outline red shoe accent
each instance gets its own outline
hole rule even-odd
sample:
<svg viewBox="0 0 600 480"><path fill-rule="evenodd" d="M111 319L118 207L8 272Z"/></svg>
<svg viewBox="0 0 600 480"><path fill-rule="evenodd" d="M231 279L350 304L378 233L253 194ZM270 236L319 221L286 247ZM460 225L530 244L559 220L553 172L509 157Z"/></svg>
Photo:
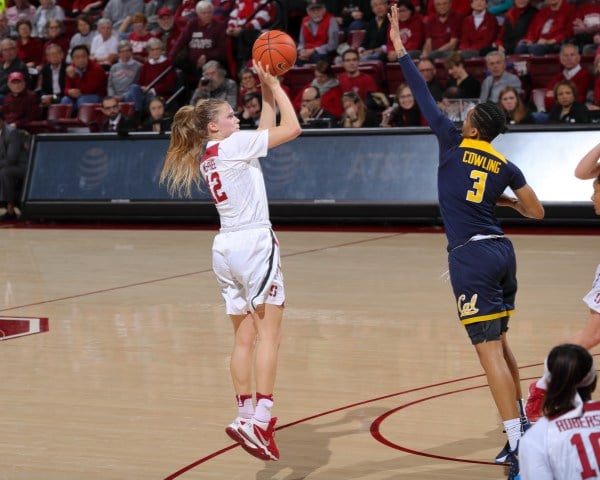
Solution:
<svg viewBox="0 0 600 480"><path fill-rule="evenodd" d="M274 426L278 418L275 417L270 420L266 430L260 427L252 420L239 427L238 432L249 442L250 442L260 450L262 454L267 455L272 460L279 460L279 451L274 439L275 433Z"/></svg>
<svg viewBox="0 0 600 480"><path fill-rule="evenodd" d="M240 444L240 445L245 451L253 456L262 460L267 461L271 459L270 457L265 454L259 449L246 439L239 433L238 428L245 423L250 422L238 418L231 424L226 427L225 432L231 439Z"/></svg>
<svg viewBox="0 0 600 480"><path fill-rule="evenodd" d="M546 391L536 386L536 381L529 385L529 395L525 407L525 412L528 419L532 423L536 422L543 416L542 409Z"/></svg>

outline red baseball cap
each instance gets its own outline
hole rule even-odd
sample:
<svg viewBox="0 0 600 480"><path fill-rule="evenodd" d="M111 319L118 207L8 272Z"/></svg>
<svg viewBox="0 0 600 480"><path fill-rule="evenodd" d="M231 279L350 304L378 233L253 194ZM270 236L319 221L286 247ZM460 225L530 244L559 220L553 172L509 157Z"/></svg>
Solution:
<svg viewBox="0 0 600 480"><path fill-rule="evenodd" d="M16 71L18 72L13 72L9 74L8 79L9 82L14 81L24 81L24 76L22 72L20 72Z"/></svg>
<svg viewBox="0 0 600 480"><path fill-rule="evenodd" d="M167 7L162 7L164 8L160 8L157 13L158 17L165 16L172 16L174 15L172 11Z"/></svg>

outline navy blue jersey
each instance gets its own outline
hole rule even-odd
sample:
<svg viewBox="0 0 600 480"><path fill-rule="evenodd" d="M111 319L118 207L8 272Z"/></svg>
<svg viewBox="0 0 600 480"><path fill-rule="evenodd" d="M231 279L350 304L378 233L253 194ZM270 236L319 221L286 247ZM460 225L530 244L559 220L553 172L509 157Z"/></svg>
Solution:
<svg viewBox="0 0 600 480"><path fill-rule="evenodd" d="M448 251L463 244L475 235L502 235L503 232L495 215L495 208L498 199L508 186L514 191L526 185L526 180L519 168L494 149L489 142L464 138L452 122L441 112L412 60L407 54L398 58L403 72L423 115L438 139L439 147L438 184L438 199L448 241Z"/></svg>

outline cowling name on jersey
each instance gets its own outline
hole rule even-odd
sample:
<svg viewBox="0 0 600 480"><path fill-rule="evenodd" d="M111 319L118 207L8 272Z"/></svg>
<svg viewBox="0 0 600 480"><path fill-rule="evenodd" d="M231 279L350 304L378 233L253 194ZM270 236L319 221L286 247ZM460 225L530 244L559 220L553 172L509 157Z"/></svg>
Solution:
<svg viewBox="0 0 600 480"><path fill-rule="evenodd" d="M472 151L466 150L463 155L462 162L475 166L496 174L500 172L501 162L497 160L490 158L486 155L482 155Z"/></svg>

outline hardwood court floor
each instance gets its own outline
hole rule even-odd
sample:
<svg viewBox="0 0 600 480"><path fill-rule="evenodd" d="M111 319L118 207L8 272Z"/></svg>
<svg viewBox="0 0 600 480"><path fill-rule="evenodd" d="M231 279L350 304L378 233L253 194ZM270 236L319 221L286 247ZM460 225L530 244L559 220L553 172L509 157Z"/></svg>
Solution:
<svg viewBox="0 0 600 480"><path fill-rule="evenodd" d="M458 321L449 283L442 277L446 269L445 238L441 232L371 232L279 231L288 297L275 403L281 461L264 463L234 446L223 430L236 414L228 368L232 332L209 264L213 231L118 229L0 229L0 316L49 317L49 332L1 341L0 480L192 479L361 480L505 479L504 468L489 463L504 442L501 426L472 347ZM598 260L597 236L512 234L519 261L520 294L510 333L512 345L521 366L524 389L541 370L540 365L549 348L579 328L588 316L581 298L588 291Z"/></svg>

